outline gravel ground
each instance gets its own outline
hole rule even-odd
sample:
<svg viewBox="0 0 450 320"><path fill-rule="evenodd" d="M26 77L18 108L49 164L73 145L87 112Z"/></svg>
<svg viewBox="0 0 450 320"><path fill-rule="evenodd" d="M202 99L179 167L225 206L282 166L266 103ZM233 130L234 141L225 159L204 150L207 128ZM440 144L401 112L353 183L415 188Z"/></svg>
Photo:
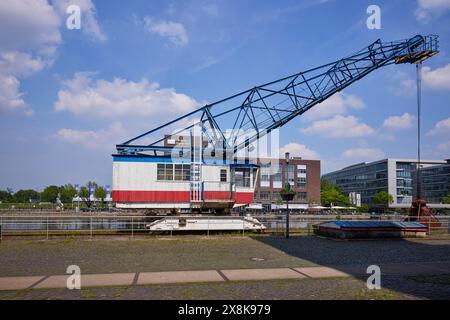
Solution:
<svg viewBox="0 0 450 320"><path fill-rule="evenodd" d="M60 289L36 290L6 291L0 292L0 300L9 299L108 299L179 299L183 300L220 299L232 300L237 299L249 300L258 299L296 299L313 300L326 299L330 300L349 299L441 299L450 299L450 275L435 277L421 277L419 286L417 278L407 277L383 277L382 282L383 289L379 290L368 290L364 281L352 278L287 280L255 281L216 283L178 284L168 285L139 286L125 287L108 287L83 289L79 291Z"/></svg>
<svg viewBox="0 0 450 320"><path fill-rule="evenodd" d="M450 240L425 240L343 241L324 239L312 236L308 237L292 237L288 240L280 237L260 236L256 237L213 237L153 238L142 240L113 239L89 240L53 240L47 241L25 240L10 240L0 242L0 276L11 276L65 274L68 265L75 264L80 266L82 273L97 273L190 270L253 268L292 267L323 265L340 265L429 262L442 261L450 261Z"/></svg>

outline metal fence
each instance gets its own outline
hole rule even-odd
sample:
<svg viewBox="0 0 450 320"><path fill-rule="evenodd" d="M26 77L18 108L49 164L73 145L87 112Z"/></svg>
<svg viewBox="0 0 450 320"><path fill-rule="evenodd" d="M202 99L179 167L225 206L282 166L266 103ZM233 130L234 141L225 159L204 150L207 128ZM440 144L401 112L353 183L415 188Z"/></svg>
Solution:
<svg viewBox="0 0 450 320"><path fill-rule="evenodd" d="M146 225L155 221L165 218L164 216L149 216L95 215L91 214L79 215L68 215L56 214L40 215L32 214L10 215L0 215L0 240L7 238L32 236L39 239L48 239L61 236L80 236L92 238L96 236L107 235L125 235L133 238L139 235L149 235L150 233ZM335 219L335 215L290 215L290 233L308 235L313 233L313 226L321 222ZM266 227L265 233L284 235L286 222L284 215L267 215L251 215ZM154 232L150 234L162 234L171 235L191 233L207 235L223 234L250 235L255 233L242 223L242 228L233 231L201 230L193 232L181 231L176 228L164 231ZM400 215L385 215L375 216L353 215L341 215L341 220L357 220L362 221L370 219L397 221L405 221L406 216ZM436 216L442 226L429 228L429 234L448 236L450 231L450 216ZM231 216L202 216L198 219L223 219L224 225ZM187 216L170 216L170 218L184 218Z"/></svg>

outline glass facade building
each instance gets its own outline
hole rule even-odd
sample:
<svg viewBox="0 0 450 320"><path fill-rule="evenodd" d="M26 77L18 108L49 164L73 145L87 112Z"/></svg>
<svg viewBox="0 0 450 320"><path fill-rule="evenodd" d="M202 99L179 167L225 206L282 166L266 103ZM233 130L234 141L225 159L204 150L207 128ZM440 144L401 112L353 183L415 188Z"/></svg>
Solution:
<svg viewBox="0 0 450 320"><path fill-rule="evenodd" d="M450 164L445 165L441 165L424 168L420 170L421 184L421 194L428 202L435 203L443 203L443 198L450 194Z"/></svg>
<svg viewBox="0 0 450 320"><path fill-rule="evenodd" d="M373 196L380 191L385 191L392 195L394 202L389 206L393 208L402 208L410 206L415 193L417 161L408 159L394 159L390 158L369 163L360 163L323 175L322 178L340 187L343 193L348 194L352 192L361 194L361 203L373 205ZM450 165L447 161L433 160L421 161L422 166L420 172L422 184L422 196L430 203L441 203L443 195L449 191L449 176Z"/></svg>

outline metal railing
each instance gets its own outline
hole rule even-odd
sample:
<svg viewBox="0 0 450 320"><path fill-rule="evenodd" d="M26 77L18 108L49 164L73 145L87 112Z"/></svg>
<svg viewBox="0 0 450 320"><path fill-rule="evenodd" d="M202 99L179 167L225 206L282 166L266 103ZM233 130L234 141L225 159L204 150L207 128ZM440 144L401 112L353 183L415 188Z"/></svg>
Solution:
<svg viewBox="0 0 450 320"><path fill-rule="evenodd" d="M133 215L129 216L115 215L97 215L91 214L79 215L64 215L60 214L46 215L17 215L0 215L0 239L30 236L40 239L48 239L56 237L80 236L92 238L96 236L107 235L124 235L133 238L139 235L149 235L150 231L146 226L152 222L166 218L182 219L190 216L155 216ZM168 230L151 232L155 235L163 234L170 235L192 233L209 236L214 234L249 235L255 234L243 220L242 228L231 231L209 229L210 221L214 220L214 224L221 223L226 224L230 216L203 216L195 218L206 220L207 229L195 231L183 231L175 226ZM313 226L321 222L335 219L334 215L298 215L292 214L290 218L290 234L309 235L313 234ZM266 227L265 233L282 235L285 231L285 215L251 215ZM450 216L435 216L441 224L439 227L430 227L427 233L438 236L448 236L450 232ZM380 220L405 221L406 216L400 215L385 215L375 217ZM362 221L371 219L367 216L357 215L340 215L341 220L357 220Z"/></svg>

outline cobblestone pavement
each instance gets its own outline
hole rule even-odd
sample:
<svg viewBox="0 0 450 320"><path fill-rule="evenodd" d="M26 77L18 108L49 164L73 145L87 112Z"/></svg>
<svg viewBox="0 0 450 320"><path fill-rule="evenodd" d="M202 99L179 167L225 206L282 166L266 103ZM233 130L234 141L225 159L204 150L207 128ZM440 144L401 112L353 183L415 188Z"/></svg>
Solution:
<svg viewBox="0 0 450 320"><path fill-rule="evenodd" d="M292 237L288 240L280 237L265 236L255 237L209 237L153 238L141 240L129 240L122 238L110 240L81 240L77 239L41 241L31 240L8 240L0 243L0 277L52 274L65 274L67 266L74 264L79 265L83 273L99 273L156 271L226 269L253 268L303 267L321 265L328 266L357 264L362 265L390 263L407 263L445 261L450 261L450 240L390 240L368 241L338 241L309 236Z"/></svg>
<svg viewBox="0 0 450 320"><path fill-rule="evenodd" d="M419 278L396 277L392 276L383 277L382 282L390 288L394 287L401 290L383 288L379 290L371 290L367 289L365 282L354 278L340 278L289 280L252 281L217 283L178 284L166 285L90 288L79 290L51 289L8 291L0 291L0 299L180 299L184 300L195 299L278 299L373 299L450 299L450 274L437 277L432 276Z"/></svg>

